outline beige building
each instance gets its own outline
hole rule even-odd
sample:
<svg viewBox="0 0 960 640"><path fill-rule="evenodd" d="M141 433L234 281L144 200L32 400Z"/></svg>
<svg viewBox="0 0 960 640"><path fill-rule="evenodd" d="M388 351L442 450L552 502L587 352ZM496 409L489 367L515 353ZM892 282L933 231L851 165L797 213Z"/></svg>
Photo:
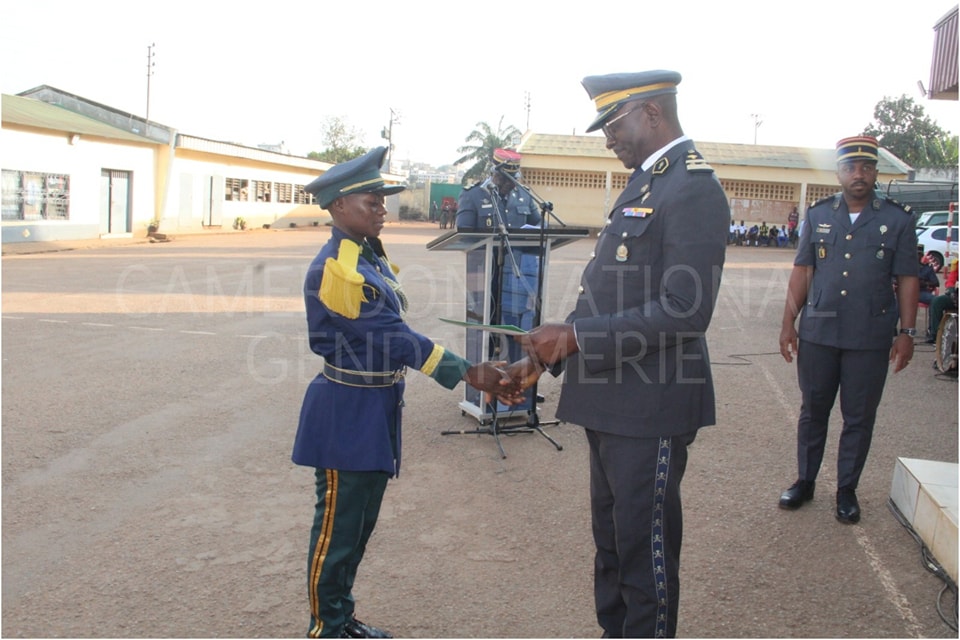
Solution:
<svg viewBox="0 0 960 640"><path fill-rule="evenodd" d="M2 242L48 241L145 235L151 222L159 222L159 232L174 233L237 228L240 219L247 227L325 224L330 218L303 188L333 165L297 156L179 133L174 129L48 86L41 86L16 96L2 95L0 139L0 167L2 171ZM391 212L399 208L396 200L387 200ZM386 174L388 182L401 182L401 177Z"/></svg>
<svg viewBox="0 0 960 640"><path fill-rule="evenodd" d="M3 95L0 147L3 181L2 242L14 242L145 235L149 222L158 220L161 233L232 229L241 218L248 227L323 224L330 219L304 190L304 186L330 168L330 164L297 156L179 133L174 129L44 85L15 96ZM734 220L783 225L794 206L802 213L810 203L838 191L834 150L700 142L696 146L715 170L729 198ZM553 203L553 213L568 226L600 228L616 197L624 188L630 174L607 148L603 137L527 133L521 143L523 180L539 198ZM906 179L911 168L881 148L880 182ZM392 219L398 218L401 196L394 195L386 202ZM388 182L399 183L403 177L386 174Z"/></svg>
<svg viewBox="0 0 960 640"><path fill-rule="evenodd" d="M699 142L695 145L715 171L729 199L733 219L750 223L786 224L789 214L795 206L802 215L809 204L839 191L835 150L706 142ZM543 200L552 202L555 215L569 226L601 227L616 198L625 187L630 174L611 151L605 149L605 137L527 133L519 146L523 182ZM911 168L885 149L881 148L878 181L882 184L907 178Z"/></svg>

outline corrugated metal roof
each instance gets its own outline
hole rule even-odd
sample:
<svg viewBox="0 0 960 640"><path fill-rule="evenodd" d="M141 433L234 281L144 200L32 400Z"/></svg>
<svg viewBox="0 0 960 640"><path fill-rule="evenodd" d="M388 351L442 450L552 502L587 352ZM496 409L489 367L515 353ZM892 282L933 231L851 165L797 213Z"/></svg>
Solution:
<svg viewBox="0 0 960 640"><path fill-rule="evenodd" d="M696 141L696 147L712 165L752 166L826 171L836 170L836 158L835 149L822 149L794 147L708 142ZM518 150L524 154L553 155L605 158L614 157L612 152L606 149L604 137L546 134L531 133L523 140ZM906 174L911 168L885 149L881 148L878 169L881 174Z"/></svg>
<svg viewBox="0 0 960 640"><path fill-rule="evenodd" d="M4 94L0 103L0 112L4 126L8 123L18 125L84 135L156 145L155 141L62 108L29 98Z"/></svg>
<svg viewBox="0 0 960 640"><path fill-rule="evenodd" d="M217 141L179 133L177 143L177 148L190 150L232 157L243 158L263 162L270 162L288 166L295 166L324 172L333 166L332 164L308 158L255 148L227 142Z"/></svg>
<svg viewBox="0 0 960 640"><path fill-rule="evenodd" d="M941 18L934 27L935 36L934 41L934 52L930 71L929 96L934 99L951 99L956 100L958 96L958 16L960 16L960 7L955 7Z"/></svg>

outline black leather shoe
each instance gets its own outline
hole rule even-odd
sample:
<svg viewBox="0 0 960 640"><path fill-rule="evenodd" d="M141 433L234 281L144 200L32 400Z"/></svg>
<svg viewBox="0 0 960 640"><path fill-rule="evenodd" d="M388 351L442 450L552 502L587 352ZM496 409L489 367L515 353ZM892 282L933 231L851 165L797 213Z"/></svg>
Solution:
<svg viewBox="0 0 960 640"><path fill-rule="evenodd" d="M792 510L798 508L814 498L815 481L797 480L794 484L781 494L779 501L779 508Z"/></svg>
<svg viewBox="0 0 960 640"><path fill-rule="evenodd" d="M350 617L344 624L344 637L355 638L394 638L391 634L383 630L364 623L354 617Z"/></svg>
<svg viewBox="0 0 960 640"><path fill-rule="evenodd" d="M846 524L856 524L860 519L860 508L854 489L842 488L837 491L837 502L836 517L839 522Z"/></svg>

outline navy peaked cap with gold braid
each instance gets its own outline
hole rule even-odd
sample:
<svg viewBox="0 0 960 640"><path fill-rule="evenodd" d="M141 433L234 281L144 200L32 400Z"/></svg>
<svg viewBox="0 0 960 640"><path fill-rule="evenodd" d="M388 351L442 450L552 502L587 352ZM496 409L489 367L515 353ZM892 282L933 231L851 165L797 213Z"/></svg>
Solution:
<svg viewBox="0 0 960 640"><path fill-rule="evenodd" d="M681 76L678 72L663 70L652 70L643 72L627 73L618 73L586 77L581 81L590 98L595 101L597 113L596 117L585 131L592 132L602 127L605 121L613 115L619 107L628 102L661 95L677 93L677 86L681 80Z"/></svg>
<svg viewBox="0 0 960 640"><path fill-rule="evenodd" d="M406 188L402 185L387 185L380 172L387 151L386 147L378 147L357 158L336 165L304 187L305 191L314 195L320 207L326 210L337 198L354 193L364 193L373 192L388 195L399 192Z"/></svg>
<svg viewBox="0 0 960 640"><path fill-rule="evenodd" d="M878 141L875 137L869 136L856 136L845 138L837 142L837 163L856 160L878 161Z"/></svg>

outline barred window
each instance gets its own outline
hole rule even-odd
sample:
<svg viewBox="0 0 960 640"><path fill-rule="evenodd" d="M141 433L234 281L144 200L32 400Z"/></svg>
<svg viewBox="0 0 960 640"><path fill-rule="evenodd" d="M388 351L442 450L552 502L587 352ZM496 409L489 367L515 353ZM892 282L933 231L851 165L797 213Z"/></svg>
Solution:
<svg viewBox="0 0 960 640"><path fill-rule="evenodd" d="M271 182L261 181L253 181L255 196L257 202L270 202L272 198L271 188L272 184Z"/></svg>
<svg viewBox="0 0 960 640"><path fill-rule="evenodd" d="M295 185L295 196L297 204L313 204L314 200L313 195L308 193L304 189L304 185L299 185Z"/></svg>
<svg viewBox="0 0 960 640"><path fill-rule="evenodd" d="M2 170L2 220L69 220L70 175Z"/></svg>
<svg viewBox="0 0 960 640"><path fill-rule="evenodd" d="M756 200L769 200L787 202L796 202L798 198L797 185L780 183L726 180L721 180L722 187L729 198Z"/></svg>
<svg viewBox="0 0 960 640"><path fill-rule="evenodd" d="M292 203L292 185L288 183L276 183L277 201L280 203Z"/></svg>
<svg viewBox="0 0 960 640"><path fill-rule="evenodd" d="M812 204L824 198L834 195L839 191L839 187L836 185L808 185L807 190L807 199L809 204Z"/></svg>
<svg viewBox="0 0 960 640"><path fill-rule="evenodd" d="M249 181L245 179L225 178L225 200L230 201L248 201L248 189Z"/></svg>
<svg viewBox="0 0 960 640"><path fill-rule="evenodd" d="M531 186L545 186L594 189L606 189L606 176L605 172L573 171L532 169L523 171L524 182ZM614 175L615 184L618 176ZM625 176L622 183L626 184Z"/></svg>

